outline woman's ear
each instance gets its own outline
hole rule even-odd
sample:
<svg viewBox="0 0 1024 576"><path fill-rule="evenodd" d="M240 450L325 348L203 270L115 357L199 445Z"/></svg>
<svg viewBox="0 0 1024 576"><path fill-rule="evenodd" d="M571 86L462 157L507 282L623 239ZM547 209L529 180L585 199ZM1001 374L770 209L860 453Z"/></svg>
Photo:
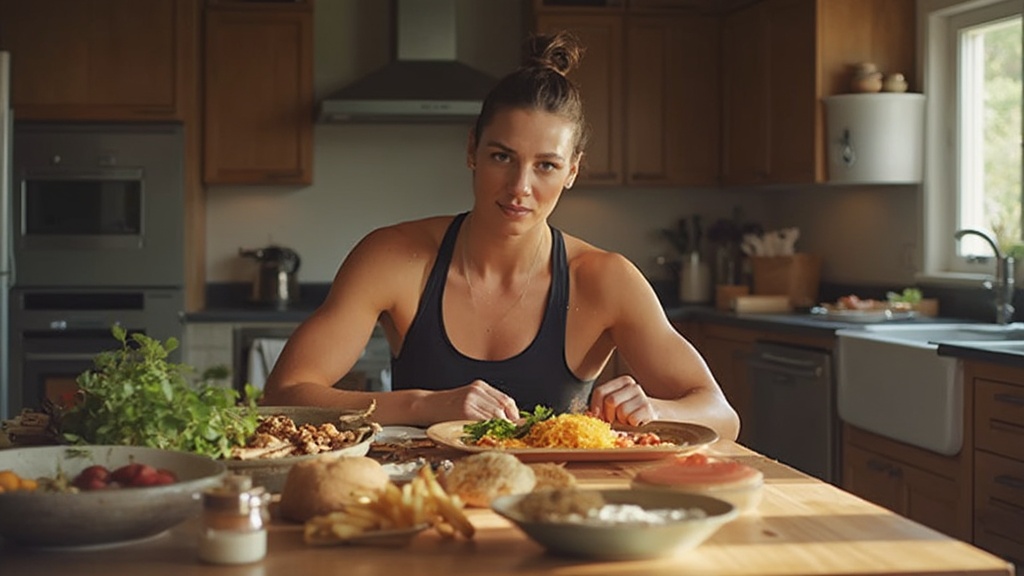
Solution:
<svg viewBox="0 0 1024 576"><path fill-rule="evenodd" d="M476 152L476 142L473 129L469 131L467 142L467 167L471 170L475 170L476 166L475 154Z"/></svg>
<svg viewBox="0 0 1024 576"><path fill-rule="evenodd" d="M569 189L572 188L579 173L580 166L582 157L582 152L576 156L575 160L571 164L569 170L569 175L564 186L565 189Z"/></svg>

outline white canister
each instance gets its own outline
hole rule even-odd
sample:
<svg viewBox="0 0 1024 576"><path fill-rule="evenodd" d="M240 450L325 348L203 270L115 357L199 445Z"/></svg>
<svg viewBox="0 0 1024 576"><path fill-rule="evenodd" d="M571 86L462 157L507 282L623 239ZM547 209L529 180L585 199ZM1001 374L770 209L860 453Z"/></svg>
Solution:
<svg viewBox="0 0 1024 576"><path fill-rule="evenodd" d="M682 263L680 270L679 287L679 296L681 301L685 303L706 303L711 301L711 289L712 281L710 267L706 262L702 261L698 252L691 252Z"/></svg>

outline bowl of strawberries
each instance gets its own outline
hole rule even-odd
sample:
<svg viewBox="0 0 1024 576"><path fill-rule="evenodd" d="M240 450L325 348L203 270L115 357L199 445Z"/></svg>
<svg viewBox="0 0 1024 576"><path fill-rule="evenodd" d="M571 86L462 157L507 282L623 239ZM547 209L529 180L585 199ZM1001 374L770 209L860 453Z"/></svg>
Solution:
<svg viewBox="0 0 1024 576"><path fill-rule="evenodd" d="M136 446L87 445L83 446L44 446L0 450L0 537L25 546L58 548L104 546L130 543L158 535L202 511L199 495L206 489L220 484L226 473L226 465L211 458L191 453Z"/></svg>

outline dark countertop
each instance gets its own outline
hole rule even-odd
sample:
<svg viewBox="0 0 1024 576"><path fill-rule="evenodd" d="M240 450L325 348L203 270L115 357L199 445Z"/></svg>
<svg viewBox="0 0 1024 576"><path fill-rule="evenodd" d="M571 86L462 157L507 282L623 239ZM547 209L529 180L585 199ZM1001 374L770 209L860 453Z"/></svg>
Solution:
<svg viewBox="0 0 1024 576"><path fill-rule="evenodd" d="M208 307L202 311L185 314L184 321L188 323L250 323L255 324L300 323L313 313L326 296L330 284L302 285L302 300L282 308L248 302L250 285L246 283L233 284L211 285L207 293ZM740 313L721 311L709 305L681 305L676 302L666 302L666 314L673 321L703 321L749 329L771 331L814 337L832 337L838 329L864 328L864 323L839 321L808 313ZM980 342L940 344L937 352L941 355L1024 367L1024 342L1014 347L1003 342ZM939 323L972 322L961 318L940 317L893 321L911 323Z"/></svg>
<svg viewBox="0 0 1024 576"><path fill-rule="evenodd" d="M941 356L957 357L961 359L988 362L1020 368L1024 368L1024 341L1018 341L988 342L981 341L977 342L939 343L937 352Z"/></svg>

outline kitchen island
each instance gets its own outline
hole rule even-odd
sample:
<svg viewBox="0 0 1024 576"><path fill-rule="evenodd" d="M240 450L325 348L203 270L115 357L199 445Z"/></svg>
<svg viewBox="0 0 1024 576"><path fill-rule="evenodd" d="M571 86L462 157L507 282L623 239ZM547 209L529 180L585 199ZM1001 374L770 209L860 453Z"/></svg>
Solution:
<svg viewBox="0 0 1024 576"><path fill-rule="evenodd" d="M145 575L150 576L203 574L256 576L306 574L496 574L624 575L729 574L948 574L1013 575L1013 566L993 555L915 523L821 481L755 453L733 442L721 441L708 448L707 454L730 457L763 471L765 478L764 498L757 509L727 524L699 547L670 558L642 561L596 561L550 555L506 521L489 510L470 509L468 516L478 530L473 540L445 539L430 530L419 535L406 547L310 547L303 543L301 526L275 522L270 527L268 556L259 563L239 566L204 565L197 560L197 523L191 520L157 537L131 545L88 551L27 550L8 543L0 545L0 573L20 575L63 574ZM583 486L598 488L626 488L634 471L648 464L640 462L572 463L568 466Z"/></svg>

